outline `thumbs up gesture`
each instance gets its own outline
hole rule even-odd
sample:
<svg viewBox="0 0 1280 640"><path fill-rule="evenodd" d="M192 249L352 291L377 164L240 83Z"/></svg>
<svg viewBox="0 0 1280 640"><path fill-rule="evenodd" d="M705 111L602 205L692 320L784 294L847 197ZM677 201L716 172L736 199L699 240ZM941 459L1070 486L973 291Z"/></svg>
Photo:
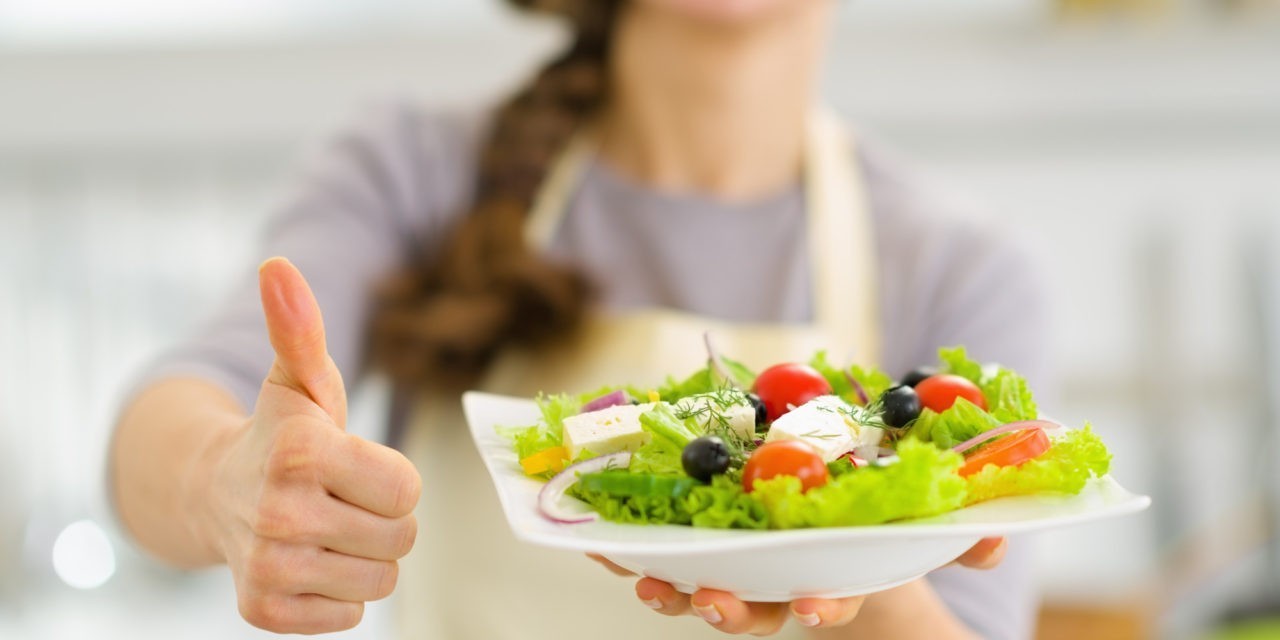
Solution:
<svg viewBox="0 0 1280 640"><path fill-rule="evenodd" d="M272 258L259 268L262 304L275 359L260 392L254 412L243 428L223 436L234 440L214 449L221 452L204 481L209 484L202 493L212 502L203 510L213 522L204 523L233 573L240 613L252 625L276 632L319 633L352 628L362 619L364 603L390 595L398 577L397 561L411 549L418 529L413 514L422 481L411 463L396 450L345 433L346 397L341 375L328 354L321 312L302 274L284 258Z"/></svg>

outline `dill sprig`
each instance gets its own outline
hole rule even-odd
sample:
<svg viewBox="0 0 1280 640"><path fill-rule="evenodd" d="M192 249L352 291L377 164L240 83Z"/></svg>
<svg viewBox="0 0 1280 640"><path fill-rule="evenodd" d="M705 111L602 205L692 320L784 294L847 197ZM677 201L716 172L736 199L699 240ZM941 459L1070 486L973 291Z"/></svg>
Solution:
<svg viewBox="0 0 1280 640"><path fill-rule="evenodd" d="M818 405L816 409L845 416L860 427L871 427L892 430L883 420L883 405L881 399L876 401L867 406L849 404L833 407L826 405Z"/></svg>
<svg viewBox="0 0 1280 640"><path fill-rule="evenodd" d="M735 406L750 406L745 393L728 383L711 392L694 396L688 396L675 402L673 408L678 419L686 421L692 419L704 433L719 436L729 444L731 449L740 452L744 451L753 441L744 438L732 429L730 418L726 410Z"/></svg>
<svg viewBox="0 0 1280 640"><path fill-rule="evenodd" d="M824 433L819 432L816 430L815 430L800 434L801 437L825 440L840 438L840 434Z"/></svg>

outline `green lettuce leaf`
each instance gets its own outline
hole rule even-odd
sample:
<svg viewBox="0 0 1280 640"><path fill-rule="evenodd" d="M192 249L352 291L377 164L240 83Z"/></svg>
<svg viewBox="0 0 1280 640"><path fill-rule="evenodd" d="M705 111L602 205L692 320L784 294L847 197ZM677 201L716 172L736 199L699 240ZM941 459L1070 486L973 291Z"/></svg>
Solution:
<svg viewBox="0 0 1280 640"><path fill-rule="evenodd" d="M757 375L742 363L720 355L720 360L727 374L733 379L729 381L734 386L741 389L750 390L754 385Z"/></svg>
<svg viewBox="0 0 1280 640"><path fill-rule="evenodd" d="M1103 476L1108 472L1112 455L1087 423L1084 428L1071 430L1054 440L1049 450L1039 457L1016 467L988 465L982 470L966 478L968 493L966 505L998 497L1049 492L1072 494L1079 492L1090 478Z"/></svg>
<svg viewBox="0 0 1280 640"><path fill-rule="evenodd" d="M661 400L668 402L672 402L687 396L713 392L719 387L710 368L704 367L682 380L677 380L669 375L666 380L657 390Z"/></svg>
<svg viewBox="0 0 1280 640"><path fill-rule="evenodd" d="M496 430L500 435L511 440L518 457L522 459L545 449L562 445L564 419L578 414L582 406L594 399L612 392L620 388L615 386L606 386L597 390L575 395L567 394L539 394L536 400L542 419L540 423L532 426L510 427L499 426Z"/></svg>
<svg viewBox="0 0 1280 640"><path fill-rule="evenodd" d="M984 368L981 364L969 357L963 346L939 349L939 357L944 372L964 377L975 383L982 392L988 408L986 412L961 398L949 409L941 414L925 409L910 430L910 435L918 440L935 442L938 446L949 448L994 427L1014 422L1038 419L1038 408L1026 380L1010 369L996 366Z"/></svg>
<svg viewBox="0 0 1280 640"><path fill-rule="evenodd" d="M716 476L710 484L696 486L687 495L680 497L659 497L619 496L583 490L580 485L574 485L568 493L590 504L605 520L635 524L679 524L713 528L767 529L767 514L760 502L742 490L739 476L735 474Z"/></svg>
<svg viewBox="0 0 1280 640"><path fill-rule="evenodd" d="M875 368L864 368L858 365L853 365L850 369L851 375L863 388L867 394L871 403L878 401L885 391L897 384L888 374Z"/></svg>
<svg viewBox="0 0 1280 640"><path fill-rule="evenodd" d="M1038 409L1026 380L1013 371L1000 367L994 376L983 382L980 386L988 405L989 412L1002 424L1035 419L1039 417Z"/></svg>
<svg viewBox="0 0 1280 640"><path fill-rule="evenodd" d="M691 441L702 434L702 429L695 419L681 419L669 404L658 404L652 409L640 415L641 427L652 436L648 442L632 454L630 469L635 472L659 474L684 474L681 456L684 447Z"/></svg>
<svg viewBox="0 0 1280 640"><path fill-rule="evenodd" d="M1002 424L1038 418L1038 410L1026 380L1011 370L1003 367L996 366L984 368L982 364L970 358L965 347L958 346L938 350L943 371L964 377L979 386L987 403L988 409Z"/></svg>
<svg viewBox="0 0 1280 640"><path fill-rule="evenodd" d="M940 414L925 408L908 433L913 438L921 441L930 442L941 448L949 449L983 432L1003 424L999 419L964 398L957 398L953 406Z"/></svg>
<svg viewBox="0 0 1280 640"><path fill-rule="evenodd" d="M962 463L962 456L918 441L905 440L898 447L899 462L885 467L861 468L830 479L827 485L802 493L799 480L788 475L764 481L757 481L751 496L760 501L768 513L770 527L780 529L874 524L947 512L960 507L965 499L966 482L955 473Z"/></svg>
<svg viewBox="0 0 1280 640"><path fill-rule="evenodd" d="M742 363L723 356L719 359L725 371L731 379L727 380L714 369L708 366L698 370L681 380L668 376L665 382L657 389L660 399L666 402L673 402L688 396L713 392L729 387L734 387L751 390L757 375Z"/></svg>
<svg viewBox="0 0 1280 640"><path fill-rule="evenodd" d="M691 514L691 524L698 527L717 528L764 529L768 527L767 512L761 503L742 489L740 477L736 474L716 476L710 485L700 486L694 489L684 500L684 509Z"/></svg>
<svg viewBox="0 0 1280 640"><path fill-rule="evenodd" d="M643 429L654 435L656 439L665 439L677 446L682 448L694 439L700 436L702 432L695 419L682 420L669 404L661 403L640 415L639 420Z"/></svg>
<svg viewBox="0 0 1280 640"><path fill-rule="evenodd" d="M941 348L938 353L942 366L942 372L965 377L978 386L982 386L983 380L983 366L978 362L970 358L965 347L961 346L946 348Z"/></svg>
<svg viewBox="0 0 1280 640"><path fill-rule="evenodd" d="M861 401L844 370L832 364L826 351L818 351L808 364L824 376L832 387L833 393L851 404L862 405ZM872 404L889 388L897 383L885 373L874 368L865 368L855 365L848 369L847 373L862 386Z"/></svg>
<svg viewBox="0 0 1280 640"><path fill-rule="evenodd" d="M675 444L671 440L661 437L654 437L647 443L643 445L632 454L629 470L640 473L665 474L684 474L681 458L683 447Z"/></svg>
<svg viewBox="0 0 1280 640"><path fill-rule="evenodd" d="M827 351L823 350L816 353L809 361L809 365L824 377L832 387L834 394L846 399L852 398L854 394L853 388L843 373L841 369L830 362Z"/></svg>
<svg viewBox="0 0 1280 640"><path fill-rule="evenodd" d="M559 446L563 443L560 434L554 434L542 425L521 427L508 427L500 426L495 429L500 435L510 440L517 455L517 459L523 459L533 454L548 448Z"/></svg>

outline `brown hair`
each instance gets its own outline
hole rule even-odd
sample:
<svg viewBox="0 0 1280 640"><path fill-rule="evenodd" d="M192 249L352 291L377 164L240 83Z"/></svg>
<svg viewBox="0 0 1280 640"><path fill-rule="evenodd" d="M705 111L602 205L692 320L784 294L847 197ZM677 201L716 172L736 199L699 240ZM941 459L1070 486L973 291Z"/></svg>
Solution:
<svg viewBox="0 0 1280 640"><path fill-rule="evenodd" d="M479 374L501 346L536 343L570 332L582 319L591 291L585 278L570 267L552 262L524 243L523 221L553 160L578 128L594 115L605 98L609 45L621 0L507 0L518 8L557 15L568 20L573 31L569 46L499 108L480 150L474 201L436 255L412 266L382 288L371 326L371 352L375 363L404 386L430 381L470 382Z"/></svg>

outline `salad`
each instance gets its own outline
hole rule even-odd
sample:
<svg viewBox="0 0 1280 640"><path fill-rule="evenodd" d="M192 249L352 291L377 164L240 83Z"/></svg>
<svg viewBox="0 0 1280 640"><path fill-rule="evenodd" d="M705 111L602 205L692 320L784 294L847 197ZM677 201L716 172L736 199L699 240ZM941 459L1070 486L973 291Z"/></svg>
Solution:
<svg viewBox="0 0 1280 640"><path fill-rule="evenodd" d="M835 365L823 351L806 363L779 363L758 373L709 349L708 366L682 379L670 378L658 388L608 387L577 395L541 395L537 400L542 417L538 424L498 430L511 441L524 474L547 481L537 498L539 511L554 522L575 523L601 518L620 523L686 525L717 528L766 529L868 525L940 514L997 497L1045 493L1076 494L1089 479L1106 475L1112 455L1088 425L1075 430L1041 419L1028 383L1013 370L972 360L964 347L941 348L936 366L917 369L897 381L875 368ZM575 507L566 494L591 507L589 513Z"/></svg>

